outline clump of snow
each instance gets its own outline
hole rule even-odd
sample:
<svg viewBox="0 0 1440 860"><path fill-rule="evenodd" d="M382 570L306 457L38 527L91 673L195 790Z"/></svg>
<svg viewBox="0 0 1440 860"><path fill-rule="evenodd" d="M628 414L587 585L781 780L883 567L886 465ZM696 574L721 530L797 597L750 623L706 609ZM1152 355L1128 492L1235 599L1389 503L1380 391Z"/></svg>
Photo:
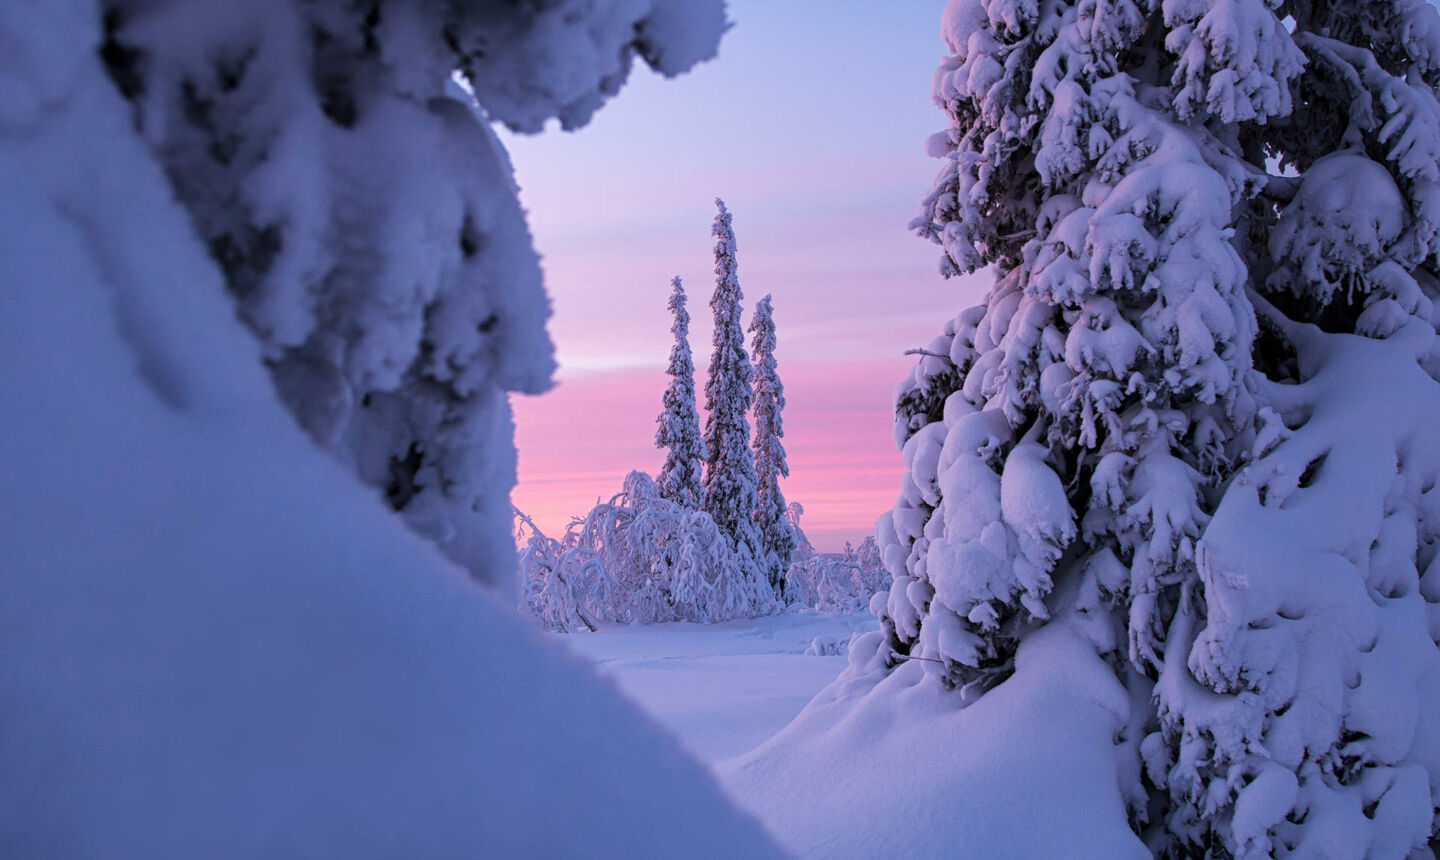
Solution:
<svg viewBox="0 0 1440 860"><path fill-rule="evenodd" d="M222 279L96 56L102 19L88 2L17 2L0 7L0 251L0 396L6 410L0 469L8 478L0 509L0 689L7 707L0 729L0 843L14 856L256 857L261 856L634 856L773 856L760 827L730 809L705 772L613 690L517 620L402 525L331 458L318 451L277 401L254 337L237 322ZM224 20L243 22L255 10L236 6Z"/></svg>
<svg viewBox="0 0 1440 860"><path fill-rule="evenodd" d="M729 26L720 0L606 0L524 0L518 13L500 15L482 6L449 26L443 35L453 41L459 65L490 115L519 131L537 132L553 116L567 130L581 127L626 82L636 54L661 75L674 77L715 56L720 36Z"/></svg>
<svg viewBox="0 0 1440 860"><path fill-rule="evenodd" d="M1202 806L1218 784L1236 787L1232 836L1244 855L1320 849L1341 832L1356 856L1402 856L1429 840L1440 781L1440 734L1425 724L1440 703L1440 602L1424 594L1440 532L1440 497L1435 490L1440 448L1431 429L1440 423L1440 388L1416 360L1435 347L1435 330L1414 321L1397 338L1378 340L1292 327L1306 381L1298 385L1265 387L1293 431L1242 471L1226 494L1197 549L1205 610L1203 621L1192 608L1171 633L1165 667L1156 686L1162 727L1144 749L1149 779L1169 784L1178 801Z"/></svg>
<svg viewBox="0 0 1440 860"><path fill-rule="evenodd" d="M832 636L817 636L811 642L804 652L806 656L843 656L848 655L850 638L843 639Z"/></svg>

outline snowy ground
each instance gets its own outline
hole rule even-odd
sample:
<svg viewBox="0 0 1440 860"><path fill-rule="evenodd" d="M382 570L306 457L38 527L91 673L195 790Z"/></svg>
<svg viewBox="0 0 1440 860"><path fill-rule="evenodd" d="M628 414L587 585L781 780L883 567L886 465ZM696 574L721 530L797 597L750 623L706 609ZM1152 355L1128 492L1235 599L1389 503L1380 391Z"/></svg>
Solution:
<svg viewBox="0 0 1440 860"><path fill-rule="evenodd" d="M816 636L848 641L851 633L875 631L877 624L869 613L835 616L799 612L710 625L686 623L604 628L599 632L554 635L618 682L624 693L674 733L685 747L712 767L734 802L760 819L785 849L806 859L874 856L945 857L966 845L970 856L1006 858L1061 856L1102 860L1148 856L1127 826L1112 738L1131 704L1114 676L1074 632L1059 627L1023 647L1015 676L970 708L927 676L918 662L892 673L859 671L821 693L846 668L848 657L804 655Z"/></svg>
<svg viewBox="0 0 1440 860"><path fill-rule="evenodd" d="M745 753L768 739L793 719L809 701L845 667L846 656L805 656L805 652L815 637L831 637L845 643L852 633L873 629L876 621L868 614L829 616L813 612L793 612L770 617L714 624L677 623L631 627L606 626L597 633L556 634L561 641L615 679L627 695L676 734L684 745L704 762L713 763Z"/></svg>

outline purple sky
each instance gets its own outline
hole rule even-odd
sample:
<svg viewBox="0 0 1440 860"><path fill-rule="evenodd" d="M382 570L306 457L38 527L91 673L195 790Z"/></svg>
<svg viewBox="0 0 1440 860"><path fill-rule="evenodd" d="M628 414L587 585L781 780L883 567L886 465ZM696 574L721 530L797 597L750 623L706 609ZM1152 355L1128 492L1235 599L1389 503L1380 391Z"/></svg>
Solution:
<svg viewBox="0 0 1440 860"><path fill-rule="evenodd" d="M779 366L788 401L784 424L792 474L781 489L807 509L802 524L816 545L826 550L871 533L875 518L895 500L901 466L891 435L892 391L912 362L902 352L927 343L947 318L982 295L978 279L943 280L935 273L938 250L905 229L940 164L924 156L924 139L945 124L928 96L930 76L944 49L937 33L943 0L906 0L902 3L731 1L733 27L722 42L719 58L671 82L639 68L617 99L576 134L506 135L555 308L551 328L561 363L558 388L539 398L514 398L521 471L514 501L554 535L601 496L612 496L629 469L657 470L662 458L652 441L671 341L666 303L671 276L681 275L689 292L695 365L703 372L709 357L713 198L720 195L734 214L739 275L748 313L766 292L774 296Z"/></svg>

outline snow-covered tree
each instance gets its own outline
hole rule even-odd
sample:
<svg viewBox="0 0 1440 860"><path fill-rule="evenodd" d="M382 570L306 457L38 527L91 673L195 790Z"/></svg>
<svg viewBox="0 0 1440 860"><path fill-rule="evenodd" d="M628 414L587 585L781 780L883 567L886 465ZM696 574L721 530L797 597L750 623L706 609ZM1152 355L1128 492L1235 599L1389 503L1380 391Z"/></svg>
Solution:
<svg viewBox="0 0 1440 860"><path fill-rule="evenodd" d="M867 536L857 550L848 541L842 553L817 553L813 551L797 556L796 561L787 569L784 590L787 603L799 605L830 613L851 613L862 611L870 605L872 598L890 587L891 577L881 561L878 546L873 536Z"/></svg>
<svg viewBox="0 0 1440 860"><path fill-rule="evenodd" d="M898 506L878 524L883 556L896 581L880 602L882 661L922 658L927 671L971 700L1010 675L1018 646L1043 625L1064 624L1083 631L1137 703L1117 739L1131 823L1155 852L1169 856L1406 856L1433 838L1440 795L1440 739L1423 718L1440 704L1440 493L1440 441L1432 431L1440 409L1434 311L1440 231L1440 16L1422 0L1335 3L951 0L942 27L950 52L934 79L934 97L951 122L929 145L947 163L914 226L943 247L942 273L994 272L985 304L958 315L925 350L897 399L897 435L907 469Z"/></svg>
<svg viewBox="0 0 1440 860"><path fill-rule="evenodd" d="M783 591L785 575L790 566L797 542L787 519L787 505L778 481L790 474L782 439L784 434L782 414L785 404L784 390L778 372L775 356L776 336L771 297L767 295L757 303L749 328L752 334L751 351L754 363L753 390L753 406L755 429L752 443L757 481L757 504L752 516L760 532L767 578L778 595Z"/></svg>
<svg viewBox="0 0 1440 860"><path fill-rule="evenodd" d="M889 574L884 572L884 565L877 540L874 535L867 535L858 546L852 550L851 559L861 566L862 570L869 572L874 571L885 577L888 585Z"/></svg>
<svg viewBox="0 0 1440 860"><path fill-rule="evenodd" d="M606 4L528 0L508 5L272 0L249 2L104 0L101 58L210 254L221 267L241 318L257 337L279 394L308 434L378 490L408 522L481 580L508 584L513 567L508 490L516 481L508 393L546 390L555 363L544 327L549 308L507 157L489 126L491 119L532 132L553 116L568 128L581 125L624 81L636 55L671 76L712 55L724 22L721 2Z"/></svg>
<svg viewBox="0 0 1440 860"><path fill-rule="evenodd" d="M696 399L693 362L688 337L690 317L686 308L686 297L681 280L677 275L672 281L672 291L668 304L674 318L671 330L675 338L667 371L670 381L663 395L663 410L657 418L656 446L666 451L666 458L657 480L660 496L687 508L700 509L704 498L703 465L706 460L705 441L701 434Z"/></svg>
<svg viewBox="0 0 1440 860"><path fill-rule="evenodd" d="M576 546L574 541L561 542L545 535L529 516L515 509L515 543L521 547L519 558L520 578L523 588L521 608L538 618L546 629L569 632L581 626L593 633L596 629L595 618L612 604L611 582L596 552Z"/></svg>
<svg viewBox="0 0 1440 860"><path fill-rule="evenodd" d="M758 504L758 491L748 415L752 404L752 369L745 347L741 316L742 293L737 275L736 246L730 215L722 200L716 199L718 213L713 224L716 284L710 303L714 317L711 358L705 388L707 414L704 437L706 452L704 509L731 540L742 568L763 570L764 543L753 516Z"/></svg>
<svg viewBox="0 0 1440 860"><path fill-rule="evenodd" d="M593 620L623 623L653 623L679 620L709 622L766 614L774 607L770 586L753 567L742 567L729 539L707 514L663 498L654 480L644 472L632 471L626 478L621 492L572 522L563 541L550 540L517 512L517 542L525 543L520 565L525 584L525 607L551 629L569 631L577 622L593 629Z"/></svg>
<svg viewBox="0 0 1440 860"><path fill-rule="evenodd" d="M804 513L804 507L798 502L789 502L785 513L786 521L795 540L795 548L792 554L792 562L805 560L815 554L815 549L800 525L800 519Z"/></svg>

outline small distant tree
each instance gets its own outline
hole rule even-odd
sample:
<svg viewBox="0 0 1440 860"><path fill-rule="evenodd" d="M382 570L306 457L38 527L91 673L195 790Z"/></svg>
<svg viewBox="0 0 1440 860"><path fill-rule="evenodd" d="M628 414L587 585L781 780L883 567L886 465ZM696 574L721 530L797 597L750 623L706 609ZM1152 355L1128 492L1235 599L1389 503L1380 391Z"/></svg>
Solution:
<svg viewBox="0 0 1440 860"><path fill-rule="evenodd" d="M873 573L877 576L883 576L888 587L889 574L885 572L883 560L877 540L874 535L868 535L862 541L858 548L854 548L853 559L868 574Z"/></svg>
<svg viewBox="0 0 1440 860"><path fill-rule="evenodd" d="M806 560L814 555L816 551L799 524L800 518L804 513L803 506L798 502L790 502L786 509L785 517L796 542L792 557L792 564L798 562Z"/></svg>
<svg viewBox="0 0 1440 860"><path fill-rule="evenodd" d="M705 512L689 509L662 497L652 477L634 470L626 478L621 492L571 523L563 543L548 540L536 530L521 555L529 608L548 628L570 631L577 620L593 629L592 621L655 623L679 620L713 622L768 613L775 602L769 586L753 569L741 568L728 538Z"/></svg>
<svg viewBox="0 0 1440 860"><path fill-rule="evenodd" d="M786 602L830 613L851 613L865 610L870 604L872 597L878 593L884 595L893 580L880 561L878 545L871 535L857 549L847 542L842 553L810 553L799 558L788 568L784 584Z"/></svg>
<svg viewBox="0 0 1440 860"><path fill-rule="evenodd" d="M732 541L740 567L759 570L764 558L763 541L752 516L758 504L757 484L747 416L752 404L751 367L744 343L740 305L743 297L737 275L735 238L729 213L722 200L716 199L718 213L714 222L716 287L710 303L714 316L711 363L705 387L707 415L704 440L707 449L703 508Z"/></svg>
<svg viewBox="0 0 1440 860"><path fill-rule="evenodd" d="M706 446L700 430L696 399L693 362L688 336L690 318L686 306L687 301L681 280L678 276L672 279L672 291L668 304L674 318L671 330L675 338L667 373L671 380L663 396L663 408L657 419L656 446L668 452L657 481L658 491L663 498L689 509L700 509L704 498L702 466L706 459Z"/></svg>
<svg viewBox="0 0 1440 860"><path fill-rule="evenodd" d="M790 476L782 438L784 434L782 417L785 401L783 386L778 374L775 356L776 336L771 298L768 294L758 302L749 329L752 334L755 432L752 443L757 477L757 504L752 517L760 532L767 580L778 595L783 593L784 579L792 561L796 540L787 518L786 501L778 485L779 478Z"/></svg>

